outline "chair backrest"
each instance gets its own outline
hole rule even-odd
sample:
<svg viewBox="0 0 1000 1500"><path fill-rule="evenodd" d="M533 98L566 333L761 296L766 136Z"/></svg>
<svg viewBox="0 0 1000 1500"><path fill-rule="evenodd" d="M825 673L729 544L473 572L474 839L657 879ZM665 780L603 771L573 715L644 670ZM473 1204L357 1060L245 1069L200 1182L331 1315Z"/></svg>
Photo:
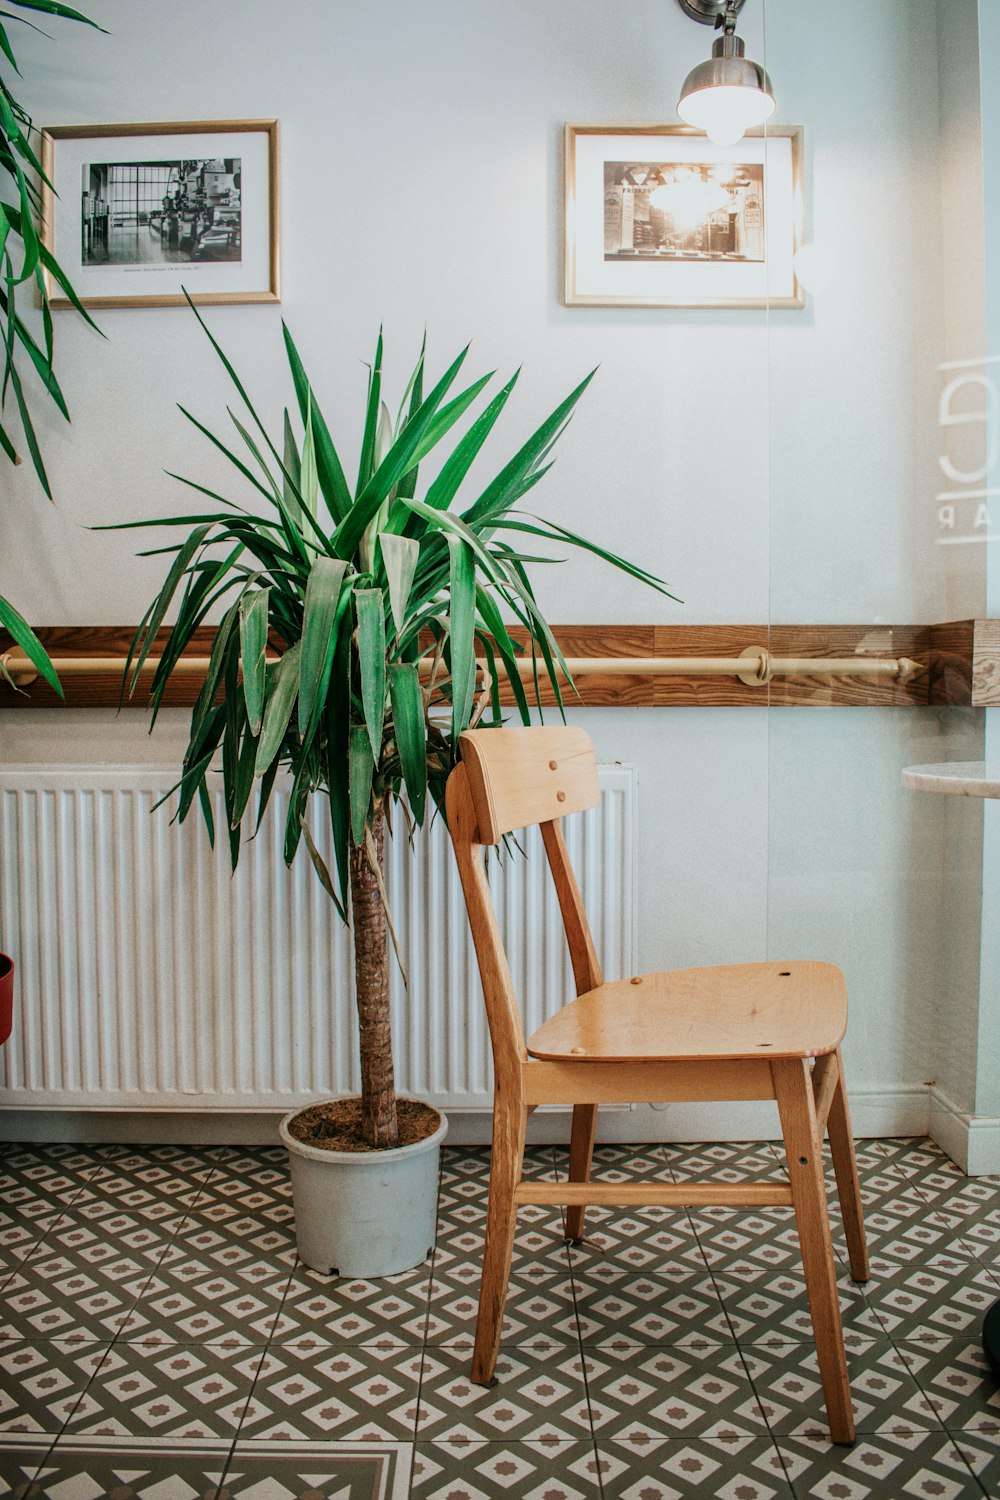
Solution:
<svg viewBox="0 0 1000 1500"><path fill-rule="evenodd" d="M595 755L590 737L577 727L522 727L471 731L461 735L460 746L476 811L480 843L497 844L504 834L530 825L543 823L599 804L600 794Z"/></svg>
<svg viewBox="0 0 1000 1500"><path fill-rule="evenodd" d="M448 825L456 855L482 979L498 1086L527 1055L515 992L485 873L483 845L498 843L506 833L539 823L550 870L555 884L572 963L577 994L586 993L604 981L559 821L562 815L598 805L600 797L596 760L589 736L575 727L531 727L472 731L461 736L462 763L451 773L447 788Z"/></svg>

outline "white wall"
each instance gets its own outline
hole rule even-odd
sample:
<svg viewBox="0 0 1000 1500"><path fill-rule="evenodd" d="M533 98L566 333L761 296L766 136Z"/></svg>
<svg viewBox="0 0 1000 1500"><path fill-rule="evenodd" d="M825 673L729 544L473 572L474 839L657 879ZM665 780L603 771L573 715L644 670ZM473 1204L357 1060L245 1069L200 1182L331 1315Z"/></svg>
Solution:
<svg viewBox="0 0 1000 1500"><path fill-rule="evenodd" d="M686 602L676 607L586 559L539 575L540 598L555 622L853 621L938 619L974 611L977 570L948 577L924 512L935 486L936 368L943 342L935 0L838 0L837 6L748 0L740 30L775 79L781 121L805 126L811 226L837 252L840 278L802 312L567 309L559 302L563 122L671 121L680 80L712 41L669 0L512 0L497 8L454 0L264 4L92 0L91 11L111 32L21 43L39 122L279 116L282 130L283 306L210 309L209 319L266 412L276 416L289 396L279 356L280 317L288 319L349 460L356 460L364 370L380 320L386 324L389 380L401 383L427 321L433 356L441 364L472 335L475 368L525 369L517 396L495 438L496 463L591 366L602 366L540 495L547 513L662 572ZM642 967L763 956L769 947L844 958L855 990L850 1063L870 1128L912 1128L933 1059L934 965L915 962L943 893L941 812L897 791L901 766L952 754L954 724L926 712L646 710L581 713L603 757L636 760L642 778ZM87 533L84 525L171 512L181 497L164 468L210 483L224 471L175 410L177 400L216 422L228 397L223 376L186 309L104 313L105 345L66 315L59 316L60 366L75 418L71 433L46 420L45 445L60 504L44 506L26 471L5 472L0 585L40 623L135 623L160 573L133 558L133 537ZM184 729L171 713L151 745L141 741L132 715L0 714L0 759L7 762L177 759Z"/></svg>

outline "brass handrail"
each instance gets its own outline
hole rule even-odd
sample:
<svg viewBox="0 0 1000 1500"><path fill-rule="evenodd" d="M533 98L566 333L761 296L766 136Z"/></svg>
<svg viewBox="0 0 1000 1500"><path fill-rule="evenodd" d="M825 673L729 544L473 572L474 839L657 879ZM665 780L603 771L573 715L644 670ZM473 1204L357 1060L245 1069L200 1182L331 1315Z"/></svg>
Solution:
<svg viewBox="0 0 1000 1500"><path fill-rule="evenodd" d="M843 658L803 657L791 658L775 657L765 647L749 646L736 657L566 657L566 666L574 678L588 676L734 676L749 686L765 685L778 675L883 676L904 682L924 670L922 664L906 657L894 658L847 657ZM121 675L126 665L125 656L64 656L51 658L53 666L61 678L86 675ZM16 646L0 655L0 667L17 687L26 687L39 677L29 658ZM172 675L197 676L208 672L209 656L180 656L172 669ZM520 675L531 677L536 669L530 657L517 659ZM143 664L143 672L154 671L161 658L150 655Z"/></svg>

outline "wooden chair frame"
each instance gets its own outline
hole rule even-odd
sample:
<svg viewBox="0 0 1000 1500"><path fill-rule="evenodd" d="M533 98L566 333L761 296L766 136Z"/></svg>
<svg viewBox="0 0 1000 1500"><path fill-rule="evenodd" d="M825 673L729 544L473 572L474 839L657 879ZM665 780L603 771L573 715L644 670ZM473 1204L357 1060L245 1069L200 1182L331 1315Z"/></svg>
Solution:
<svg viewBox="0 0 1000 1500"><path fill-rule="evenodd" d="M586 1205L623 1207L788 1206L794 1209L831 1436L838 1443L852 1443L855 1435L822 1162L823 1133L829 1135L852 1278L867 1281L869 1273L858 1177L839 1045L819 1057L736 1056L699 1062L658 1057L640 1061L542 1060L529 1056L507 959L486 877L482 845L495 843L507 831L538 821L561 909L578 997L599 988L604 980L558 816L534 817L540 806L562 815L599 801L594 753L579 754L582 731L570 729L482 730L462 737L463 762L453 772L447 785L447 814L481 973L493 1053L495 1084L488 1217L471 1379L480 1385L494 1383L518 1206L564 1206L566 1238L581 1239ZM788 1165L788 1182L601 1183L589 1180L599 1103L772 1099L777 1103ZM523 1162L528 1116L541 1104L573 1105L568 1182L550 1183L523 1179ZM562 762L564 787L535 798L523 760L507 791L508 811L497 816L483 758L503 735L536 735L539 765L553 769ZM571 745L576 758L572 769L565 764Z"/></svg>

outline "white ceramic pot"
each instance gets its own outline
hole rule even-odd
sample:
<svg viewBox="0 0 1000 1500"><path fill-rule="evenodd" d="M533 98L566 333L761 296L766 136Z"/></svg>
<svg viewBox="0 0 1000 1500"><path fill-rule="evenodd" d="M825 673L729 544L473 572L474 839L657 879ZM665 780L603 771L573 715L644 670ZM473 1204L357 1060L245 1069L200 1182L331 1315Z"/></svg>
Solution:
<svg viewBox="0 0 1000 1500"><path fill-rule="evenodd" d="M438 1129L428 1138L393 1150L353 1152L323 1150L293 1137L287 1126L299 1111L293 1111L280 1122L280 1137L289 1151L298 1255L305 1264L318 1271L368 1279L399 1273L420 1264L432 1251L436 1233L440 1147L449 1125L442 1113Z"/></svg>

